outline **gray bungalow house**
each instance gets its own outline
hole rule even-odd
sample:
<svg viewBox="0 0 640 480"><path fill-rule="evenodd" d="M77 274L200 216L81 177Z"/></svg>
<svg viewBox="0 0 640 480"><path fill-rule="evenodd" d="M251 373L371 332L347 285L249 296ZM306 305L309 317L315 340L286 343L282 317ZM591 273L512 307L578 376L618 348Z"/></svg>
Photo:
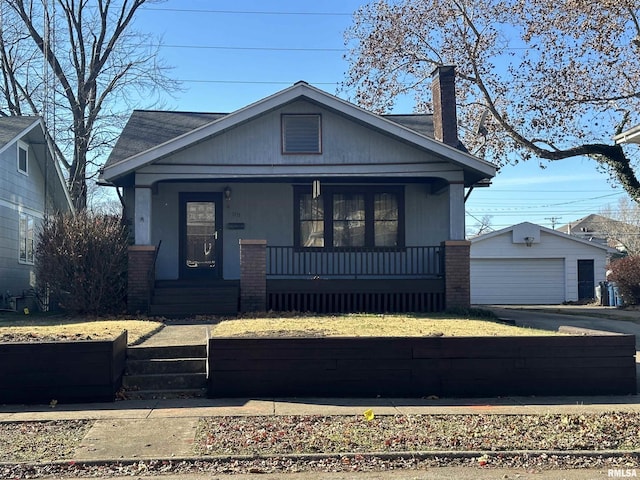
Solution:
<svg viewBox="0 0 640 480"><path fill-rule="evenodd" d="M467 153L458 140L453 67L441 67L434 72L434 115L377 115L302 82L234 112L225 114L134 110L100 176L104 183L122 188L126 212L134 233L134 244L130 248L129 281L129 309L167 315L207 313L234 314L239 311L280 310L329 312L340 311L437 311L455 305L469 305L469 243L464 240L465 189L484 184L495 175L495 166Z"/></svg>
<svg viewBox="0 0 640 480"><path fill-rule="evenodd" d="M37 232L42 221L47 214L57 212L68 212L73 210L72 203L60 167L54 158L42 119L35 116L0 117L0 309L16 309L24 306L32 307L35 302L31 292L36 282L34 266Z"/></svg>

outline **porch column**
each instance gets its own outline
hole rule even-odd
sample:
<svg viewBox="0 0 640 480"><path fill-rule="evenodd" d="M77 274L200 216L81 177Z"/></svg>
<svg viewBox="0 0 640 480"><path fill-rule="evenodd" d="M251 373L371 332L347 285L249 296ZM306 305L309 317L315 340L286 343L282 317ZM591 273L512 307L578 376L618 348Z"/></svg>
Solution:
<svg viewBox="0 0 640 480"><path fill-rule="evenodd" d="M449 236L449 240L465 240L465 213L464 190L464 183L460 182L461 183L450 183L449 188L449 203L450 219L449 223L450 229Z"/></svg>
<svg viewBox="0 0 640 480"><path fill-rule="evenodd" d="M151 245L151 217L152 195L151 186L136 186L134 194L135 195L134 204L134 215L133 219L135 240L136 245Z"/></svg>
<svg viewBox="0 0 640 480"><path fill-rule="evenodd" d="M242 312L265 312L267 303L266 298L266 240L246 240L240 239L240 306Z"/></svg>
<svg viewBox="0 0 640 480"><path fill-rule="evenodd" d="M147 313L151 294L151 283L155 276L153 270L156 251L156 247L152 245L131 245L128 250L128 287L127 308L128 312L134 314L140 312Z"/></svg>
<svg viewBox="0 0 640 480"><path fill-rule="evenodd" d="M445 284L445 309L460 308L470 308L470 242L461 240L451 240L442 242L445 260L444 264Z"/></svg>

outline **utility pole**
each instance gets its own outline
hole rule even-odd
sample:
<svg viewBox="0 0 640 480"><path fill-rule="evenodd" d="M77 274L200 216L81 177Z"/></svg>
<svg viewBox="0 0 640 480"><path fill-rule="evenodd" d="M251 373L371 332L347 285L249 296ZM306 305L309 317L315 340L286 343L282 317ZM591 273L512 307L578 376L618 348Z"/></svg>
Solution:
<svg viewBox="0 0 640 480"><path fill-rule="evenodd" d="M557 221L561 219L561 217L545 217L545 220L549 220L551 223L553 231L555 228Z"/></svg>

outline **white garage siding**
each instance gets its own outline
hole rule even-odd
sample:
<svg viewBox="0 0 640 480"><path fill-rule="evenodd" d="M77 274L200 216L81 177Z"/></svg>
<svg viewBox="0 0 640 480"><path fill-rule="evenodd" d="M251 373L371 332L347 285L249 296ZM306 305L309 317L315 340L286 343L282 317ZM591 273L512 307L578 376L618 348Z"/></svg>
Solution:
<svg viewBox="0 0 640 480"><path fill-rule="evenodd" d="M522 259L489 258L475 259L471 258L471 304L558 304L565 301L565 262L563 258L555 259Z"/></svg>

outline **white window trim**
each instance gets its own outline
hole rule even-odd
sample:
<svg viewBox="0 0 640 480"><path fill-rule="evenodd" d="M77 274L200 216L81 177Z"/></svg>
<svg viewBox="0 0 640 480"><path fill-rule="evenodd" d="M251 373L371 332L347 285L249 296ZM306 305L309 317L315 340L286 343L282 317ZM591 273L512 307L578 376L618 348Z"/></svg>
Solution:
<svg viewBox="0 0 640 480"><path fill-rule="evenodd" d="M36 222L34 216L24 212L20 212L18 217L19 221L18 230L18 263L26 265L35 265L35 228ZM31 246L32 258L28 259L28 250L26 242L29 242L28 231L29 231L28 226L30 220L32 223L32 236L30 240L32 244ZM21 224L24 218L27 222L26 229L27 236L23 238L22 233ZM26 259L21 258L22 242L25 242L25 251Z"/></svg>
<svg viewBox="0 0 640 480"><path fill-rule="evenodd" d="M18 141L16 149L17 155L16 161L17 163L17 168L18 172L24 175L28 176L29 174L28 169L29 171L29 148L28 144L22 141ZM26 153L26 169L22 170L20 167L20 150L23 149Z"/></svg>

